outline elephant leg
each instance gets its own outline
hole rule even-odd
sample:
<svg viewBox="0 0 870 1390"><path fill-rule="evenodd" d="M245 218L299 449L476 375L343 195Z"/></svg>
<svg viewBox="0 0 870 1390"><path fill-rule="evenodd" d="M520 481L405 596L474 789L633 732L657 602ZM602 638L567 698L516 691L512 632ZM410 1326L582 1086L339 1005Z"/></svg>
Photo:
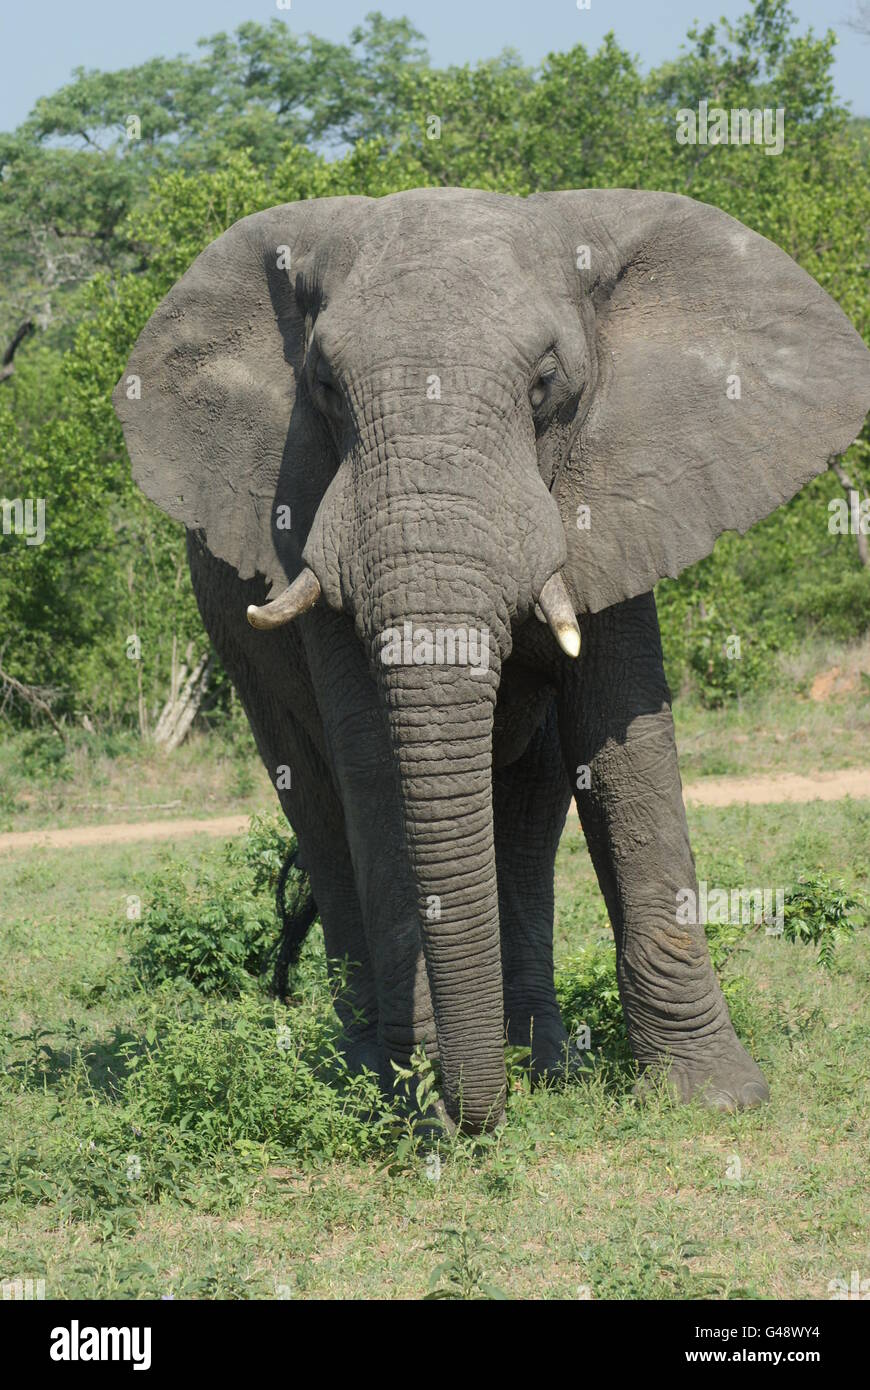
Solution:
<svg viewBox="0 0 870 1390"><path fill-rule="evenodd" d="M685 924L677 915L679 890L697 890L695 866L690 846L654 597L650 593L583 618L581 658L565 668L559 704L561 740L569 775L577 780L577 801L582 825L615 933L619 987L631 1047L642 1072L640 1089L666 1070L673 1093L685 1100L696 1095L713 1108L730 1110L761 1103L769 1094L760 1070L737 1039L710 959L703 924Z"/></svg>
<svg viewBox="0 0 870 1390"><path fill-rule="evenodd" d="M289 767L291 786L277 789L284 814L298 838L300 866L308 873L323 932L335 1010L342 1025L342 1050L350 1069L381 1071L381 1056L378 1041L378 1010L376 986L340 803L328 767L302 727L288 713L264 726L260 702L249 706L243 690L239 688L259 749L274 785L279 768Z"/></svg>
<svg viewBox="0 0 870 1390"><path fill-rule="evenodd" d="M339 793L348 848L374 977L382 1074L388 1083L393 1079L390 1058L405 1064L416 1046L422 1042L431 1058L437 1056L434 1014L423 954L416 890L408 859L394 763L386 725L365 655L346 616L321 609L303 620L306 650L320 705L330 769Z"/></svg>
<svg viewBox="0 0 870 1390"><path fill-rule="evenodd" d="M248 603L263 601L261 581L240 581L232 568L210 555L194 533L188 533L188 554L192 580L204 624L245 709L261 757L276 790L283 810L298 839L300 861L308 873L323 929L336 1010L344 1031L343 1047L350 1068L379 1070L377 993L341 806L320 740L320 723L300 636L291 630L266 635L254 631L244 618ZM279 777L279 769L289 769L289 787L286 775Z"/></svg>
<svg viewBox="0 0 870 1390"><path fill-rule="evenodd" d="M283 809L298 838L300 865L307 871L323 929L335 1010L342 1025L342 1050L351 1071L360 1071L364 1066L378 1074L382 1068L378 1036L377 992L340 804L327 767L302 730L289 728L278 755L277 744L273 750L274 768L283 763L292 767L294 787L278 791Z"/></svg>
<svg viewBox="0 0 870 1390"><path fill-rule="evenodd" d="M493 771L493 802L506 1034L509 1044L531 1047L531 1065L533 1076L564 1072L571 1050L555 996L553 966L554 878L555 857L571 798L560 748L555 701L519 759Z"/></svg>

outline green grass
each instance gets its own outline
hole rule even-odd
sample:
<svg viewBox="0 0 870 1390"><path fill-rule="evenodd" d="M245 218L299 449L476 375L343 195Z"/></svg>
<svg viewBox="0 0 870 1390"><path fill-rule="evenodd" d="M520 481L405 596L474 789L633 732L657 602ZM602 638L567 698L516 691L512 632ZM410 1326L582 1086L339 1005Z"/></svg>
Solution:
<svg viewBox="0 0 870 1390"><path fill-rule="evenodd" d="M49 728L14 732L2 726L2 757L0 761L0 832L119 822L136 822L233 813L250 814L274 807L274 793L263 765L254 753L248 726L225 734L197 732L169 756L130 732L90 734L80 729L68 729L64 738Z"/></svg>
<svg viewBox="0 0 870 1390"><path fill-rule="evenodd" d="M690 694L675 699L674 713L683 782L721 775L753 776L782 772L808 774L867 765L870 747L870 644L866 639L858 644L810 643L797 655L779 657L770 687L711 711Z"/></svg>
<svg viewBox="0 0 870 1390"><path fill-rule="evenodd" d="M342 1074L318 928L308 941L289 1007L269 1001L259 989L205 996L183 977L143 989L129 963L136 936L125 916L128 896L147 896L155 874L182 860L194 883L221 872L225 850L214 842L186 840L182 853L148 845L78 852L36 851L0 859L4 1066L0 1082L0 1278L43 1277L48 1297L356 1297L477 1296L634 1298L827 1297L827 1283L870 1265L866 1228L868 932L841 941L829 970L818 969L816 948L750 930L716 944L736 1025L772 1083L770 1106L731 1118L657 1099L641 1108L631 1099L622 1023L613 997L610 934L581 834L570 827L557 866L557 952L561 998L572 1019L590 1021L601 1061L592 1079L560 1090L531 1092L521 1065L512 1062L508 1125L482 1142L423 1143L397 1109L384 1107L370 1085ZM820 867L857 895L867 895L870 803L690 811L699 875L715 885L789 885Z"/></svg>

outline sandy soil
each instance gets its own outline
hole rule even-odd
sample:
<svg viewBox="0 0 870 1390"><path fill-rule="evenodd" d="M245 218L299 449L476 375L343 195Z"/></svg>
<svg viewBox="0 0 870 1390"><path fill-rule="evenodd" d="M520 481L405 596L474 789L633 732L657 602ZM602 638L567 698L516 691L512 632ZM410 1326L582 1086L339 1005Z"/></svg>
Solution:
<svg viewBox="0 0 870 1390"><path fill-rule="evenodd" d="M772 804L788 802L809 802L815 800L835 800L849 796L855 798L870 798L870 768L853 768L837 771L812 773L807 775L787 774L768 775L751 778L728 777L704 779L684 787L684 799L687 803L719 807L742 803L747 804Z"/></svg>
<svg viewBox="0 0 870 1390"><path fill-rule="evenodd" d="M37 847L52 848L73 848L146 841L175 840L199 834L221 837L228 837L242 834L248 827L249 819L248 815L234 815L203 819L180 819L119 824L101 824L53 830L45 829L0 834L0 853Z"/></svg>

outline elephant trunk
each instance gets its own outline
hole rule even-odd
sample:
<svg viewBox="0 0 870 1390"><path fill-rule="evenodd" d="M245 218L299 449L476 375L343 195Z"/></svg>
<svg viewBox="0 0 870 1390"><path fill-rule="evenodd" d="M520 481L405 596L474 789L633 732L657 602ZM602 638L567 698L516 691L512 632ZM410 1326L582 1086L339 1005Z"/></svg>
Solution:
<svg viewBox="0 0 870 1390"><path fill-rule="evenodd" d="M466 595L466 603L434 618L424 612L404 617L380 632L372 645L378 680L385 702L396 767L411 868L417 889L423 949L433 1003L442 1075L443 1098L449 1115L466 1130L477 1132L499 1121L505 1101L503 1002L491 784L493 716L502 656L509 641L507 622L499 620L497 596L487 597L491 582L478 573L473 581L450 585L455 599L457 588ZM378 604L381 611L400 613L407 591Z"/></svg>
<svg viewBox="0 0 870 1390"><path fill-rule="evenodd" d="M432 433L414 400L405 398L403 411L393 402L390 412L402 418L405 435L400 446L379 436L336 474L311 530L303 557L321 583L324 601L352 616L356 631L368 651L387 720L408 859L417 897L422 945L433 1004L446 1109L465 1129L478 1131L498 1122L505 1102L503 991L492 804L492 744L495 706L502 665L511 652L511 623L531 613L539 596L543 615L567 648L574 640L559 585L546 587L565 557L564 533L553 499L528 461L489 434L487 454L473 432L459 449L461 416L450 438Z"/></svg>

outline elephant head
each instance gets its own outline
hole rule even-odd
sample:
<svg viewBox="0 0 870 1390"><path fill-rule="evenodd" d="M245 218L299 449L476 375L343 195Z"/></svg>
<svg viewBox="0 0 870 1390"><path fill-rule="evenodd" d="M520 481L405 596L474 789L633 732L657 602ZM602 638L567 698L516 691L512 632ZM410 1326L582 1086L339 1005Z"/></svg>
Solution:
<svg viewBox="0 0 870 1390"><path fill-rule="evenodd" d="M459 189L409 191L382 199L337 198L278 207L240 221L206 249L159 307L140 337L115 395L137 481L149 496L246 578L263 575L277 598L249 614L256 626L271 628L324 606L347 615L349 637L365 646L389 730L436 1020L447 1107L477 1126L500 1110L504 1073L498 914L491 803L493 713L500 675L516 631L537 606L569 660L580 648L576 616L631 598L704 556L724 529L743 531L793 494L853 440L870 402L867 350L836 304L780 249L714 208L675 195L616 190L540 194L527 199Z"/></svg>

